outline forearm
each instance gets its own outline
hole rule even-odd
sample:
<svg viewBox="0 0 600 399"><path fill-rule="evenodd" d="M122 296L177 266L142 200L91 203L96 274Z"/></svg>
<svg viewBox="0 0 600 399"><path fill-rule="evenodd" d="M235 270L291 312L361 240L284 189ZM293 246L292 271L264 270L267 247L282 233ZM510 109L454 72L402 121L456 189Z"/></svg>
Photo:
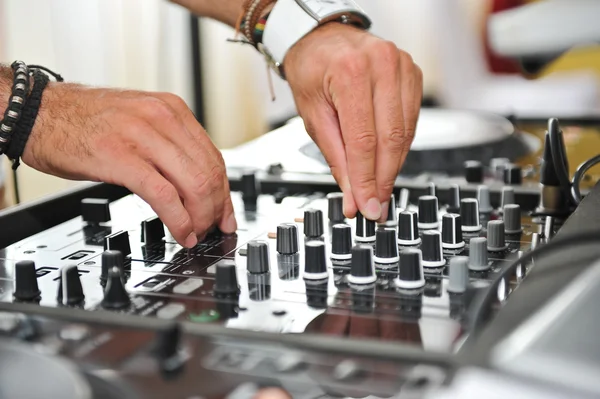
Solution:
<svg viewBox="0 0 600 399"><path fill-rule="evenodd" d="M13 73L11 67L0 63L0 115L4 115L5 110L8 104L8 101L11 94L13 79Z"/></svg>
<svg viewBox="0 0 600 399"><path fill-rule="evenodd" d="M173 2L184 6L197 15L204 16L218 20L230 26L234 27L243 7L245 0L170 0Z"/></svg>

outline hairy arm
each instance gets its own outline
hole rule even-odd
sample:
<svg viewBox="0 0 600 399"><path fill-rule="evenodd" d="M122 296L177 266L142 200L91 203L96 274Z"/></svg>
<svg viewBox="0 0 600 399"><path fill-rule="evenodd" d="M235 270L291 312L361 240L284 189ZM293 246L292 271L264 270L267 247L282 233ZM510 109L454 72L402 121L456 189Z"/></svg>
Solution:
<svg viewBox="0 0 600 399"><path fill-rule="evenodd" d="M230 26L234 27L243 7L245 0L170 0L173 2L181 5L187 8L197 15L208 17L222 22Z"/></svg>

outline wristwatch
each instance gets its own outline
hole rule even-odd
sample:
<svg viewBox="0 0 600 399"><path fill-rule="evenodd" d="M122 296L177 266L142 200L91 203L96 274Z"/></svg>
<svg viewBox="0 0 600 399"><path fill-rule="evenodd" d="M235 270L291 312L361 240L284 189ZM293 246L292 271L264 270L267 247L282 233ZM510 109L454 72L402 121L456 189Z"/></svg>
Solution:
<svg viewBox="0 0 600 399"><path fill-rule="evenodd" d="M340 22L346 24L351 24L363 29L368 30L371 26L371 20L354 0L278 0L268 18L264 31L262 43L258 43L258 49L265 57L269 65L277 72L279 76L285 79L285 74L283 70L283 64L286 54L298 41L318 27L329 22Z"/></svg>

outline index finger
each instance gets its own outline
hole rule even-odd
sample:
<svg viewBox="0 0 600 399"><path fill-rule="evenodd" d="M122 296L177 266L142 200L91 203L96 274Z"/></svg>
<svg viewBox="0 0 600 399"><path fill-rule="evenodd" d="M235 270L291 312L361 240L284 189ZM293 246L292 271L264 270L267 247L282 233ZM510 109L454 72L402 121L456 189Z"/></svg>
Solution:
<svg viewBox="0 0 600 399"><path fill-rule="evenodd" d="M345 144L348 166L348 172L352 193L359 211L369 220L378 220L381 216L381 203L378 196L376 176L376 159L377 139L375 127L372 90L365 65L361 65L361 61L354 58L344 66L344 72L333 86L332 97L338 113L342 135Z"/></svg>

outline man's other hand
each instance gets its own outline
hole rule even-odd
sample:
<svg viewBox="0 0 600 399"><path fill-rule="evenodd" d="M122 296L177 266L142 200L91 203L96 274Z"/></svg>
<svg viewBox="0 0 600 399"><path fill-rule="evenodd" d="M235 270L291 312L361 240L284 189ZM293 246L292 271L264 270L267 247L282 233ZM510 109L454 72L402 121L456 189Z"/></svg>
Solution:
<svg viewBox="0 0 600 399"><path fill-rule="evenodd" d="M422 98L422 73L409 54L398 49L393 43L385 41L362 30L337 23L329 23L308 34L289 51L284 63L286 75L292 89L299 112L303 119L308 132L319 147L330 166L334 177L344 193L344 212L347 217L353 217L358 210L370 220L384 220L387 215L387 204L391 195L396 177L405 159L413 140Z"/></svg>
<svg viewBox="0 0 600 399"><path fill-rule="evenodd" d="M183 100L172 94L90 88L68 84L51 84L44 93L39 115L22 157L24 162L35 169L61 177L105 182L124 186L148 202L178 242L185 247L192 247L215 225L227 234L237 229L224 163L221 155Z"/></svg>

